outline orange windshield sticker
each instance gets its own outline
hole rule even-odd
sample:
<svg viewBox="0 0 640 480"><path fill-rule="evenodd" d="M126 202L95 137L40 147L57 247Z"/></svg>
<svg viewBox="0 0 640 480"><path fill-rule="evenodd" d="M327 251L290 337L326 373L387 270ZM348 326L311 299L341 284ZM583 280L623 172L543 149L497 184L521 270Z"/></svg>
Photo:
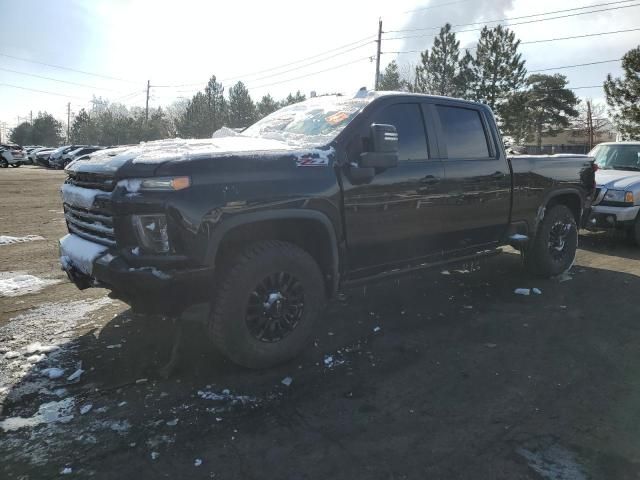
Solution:
<svg viewBox="0 0 640 480"><path fill-rule="evenodd" d="M348 112L341 111L328 116L325 118L326 122L332 125L335 125L340 123L347 119L349 116Z"/></svg>

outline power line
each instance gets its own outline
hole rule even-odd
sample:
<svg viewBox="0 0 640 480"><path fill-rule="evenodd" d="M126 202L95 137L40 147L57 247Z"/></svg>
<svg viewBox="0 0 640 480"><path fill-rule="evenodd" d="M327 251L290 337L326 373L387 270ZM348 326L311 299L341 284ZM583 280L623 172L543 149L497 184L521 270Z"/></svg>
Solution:
<svg viewBox="0 0 640 480"><path fill-rule="evenodd" d="M549 42L583 38L623 33L631 32L640 31L640 28L633 28L635 29L630 29L607 32L603 32L590 34L586 34L573 36L552 38L548 39L544 39L528 41L521 41L520 45L543 43ZM383 54L397 54L416 53L420 53L425 50L407 50L405 51L393 51L383 52ZM478 47L464 47L465 50L472 50Z"/></svg>
<svg viewBox="0 0 640 480"><path fill-rule="evenodd" d="M367 56L359 59L353 60L349 62L332 67L291 78L267 84L253 86L249 84L248 88L256 89L281 84L318 74L333 70L347 66L366 60L370 60L372 56Z"/></svg>
<svg viewBox="0 0 640 480"><path fill-rule="evenodd" d="M559 66L541 69L527 71L530 73L534 73L548 71L564 69L571 68L587 66L600 64L616 62L621 61L621 59L615 59L611 60L608 60L592 62L580 64Z"/></svg>
<svg viewBox="0 0 640 480"><path fill-rule="evenodd" d="M0 56L26 62L69 71L91 76L133 84L138 83L133 81L124 79L91 72L75 69L68 67L32 60L26 58L0 53Z"/></svg>
<svg viewBox="0 0 640 480"><path fill-rule="evenodd" d="M527 24L536 23L572 17L621 9L630 8L640 6L640 3L631 5L627 5L585 12L581 12L570 14L547 18L511 23L507 25L508 27ZM397 37L385 38L385 40L399 40L411 38L418 38L427 37L433 34L423 34L419 35L410 35ZM466 25L474 25L508 21L512 19L502 19L500 20L491 20L483 22L478 22ZM453 31L452 33L464 33L468 32L481 31L484 27L480 28ZM430 27L429 30L437 30L442 27ZM465 26L463 25L455 25L458 26Z"/></svg>
<svg viewBox="0 0 640 480"><path fill-rule="evenodd" d="M452 27L461 27L479 25L486 23L491 23L537 17L545 15L550 15L560 13L572 12L573 11L599 7L613 5L617 5L623 3L629 3L637 0L619 0L617 1L604 3L566 9L545 12L527 15L496 20L481 21L464 24L460 24L452 25ZM395 33L419 31L432 30L438 30L442 27L438 26L439 27L428 27L412 29L390 30L384 33Z"/></svg>
<svg viewBox="0 0 640 480"><path fill-rule="evenodd" d="M14 88L31 91L41 93L58 96L68 98L74 98L80 100L85 101L88 99L85 97L80 97L69 95L63 94L47 91L29 88L15 85L4 83L0 83L0 86L4 86Z"/></svg>
<svg viewBox="0 0 640 480"><path fill-rule="evenodd" d="M98 87L81 83L73 82L40 75L23 72L6 68L0 67L0 70L21 75L33 77L72 85L99 90L104 90L116 92L120 91L109 88L103 87Z"/></svg>
<svg viewBox="0 0 640 480"><path fill-rule="evenodd" d="M252 81L257 81L280 76L303 68L328 61L339 56L362 48L374 43L373 41L369 40L367 42L348 49L322 59L302 64L292 68L275 73L254 78ZM151 85L152 88L176 88L188 86L200 86L207 82L198 82L200 83L176 85ZM221 80L220 83L226 83L228 80ZM230 77L233 78L245 78L243 77Z"/></svg>

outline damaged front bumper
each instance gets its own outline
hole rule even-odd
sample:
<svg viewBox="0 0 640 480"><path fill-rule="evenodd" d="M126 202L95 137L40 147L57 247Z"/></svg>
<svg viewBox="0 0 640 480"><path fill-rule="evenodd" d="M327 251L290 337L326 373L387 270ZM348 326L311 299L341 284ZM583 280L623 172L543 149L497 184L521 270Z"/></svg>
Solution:
<svg viewBox="0 0 640 480"><path fill-rule="evenodd" d="M205 300L211 293L213 274L213 269L209 267L196 267L188 265L188 260L181 256L164 256L161 260L142 256L133 256L104 247L96 249L87 256L84 251L75 252L69 248L69 241L65 242L68 236L60 240L61 264L69 279L80 289L99 287L111 289L111 297L122 300L141 312L152 313L172 313L181 311L189 305ZM82 239L81 243L76 242L73 246L89 244L97 245Z"/></svg>

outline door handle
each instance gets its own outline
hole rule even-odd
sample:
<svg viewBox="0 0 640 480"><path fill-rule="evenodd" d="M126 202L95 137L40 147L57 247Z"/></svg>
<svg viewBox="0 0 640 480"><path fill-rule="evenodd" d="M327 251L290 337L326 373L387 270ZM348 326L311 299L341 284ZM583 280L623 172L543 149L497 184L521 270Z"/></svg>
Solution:
<svg viewBox="0 0 640 480"><path fill-rule="evenodd" d="M440 182L441 178L432 175L428 175L421 179L420 182L421 183L425 185L434 185Z"/></svg>
<svg viewBox="0 0 640 480"><path fill-rule="evenodd" d="M505 177L505 176L504 172L497 171L491 175L491 178L496 179L501 179Z"/></svg>

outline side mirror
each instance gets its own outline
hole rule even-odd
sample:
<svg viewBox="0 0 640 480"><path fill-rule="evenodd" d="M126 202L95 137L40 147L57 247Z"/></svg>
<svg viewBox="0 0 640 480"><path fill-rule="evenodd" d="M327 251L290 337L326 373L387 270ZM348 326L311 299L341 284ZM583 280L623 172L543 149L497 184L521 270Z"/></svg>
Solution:
<svg viewBox="0 0 640 480"><path fill-rule="evenodd" d="M398 162L398 134L395 126L384 124L371 124L370 130L371 130L372 152L365 152L360 155L360 159L359 166L363 167L380 168L389 168L397 166Z"/></svg>

